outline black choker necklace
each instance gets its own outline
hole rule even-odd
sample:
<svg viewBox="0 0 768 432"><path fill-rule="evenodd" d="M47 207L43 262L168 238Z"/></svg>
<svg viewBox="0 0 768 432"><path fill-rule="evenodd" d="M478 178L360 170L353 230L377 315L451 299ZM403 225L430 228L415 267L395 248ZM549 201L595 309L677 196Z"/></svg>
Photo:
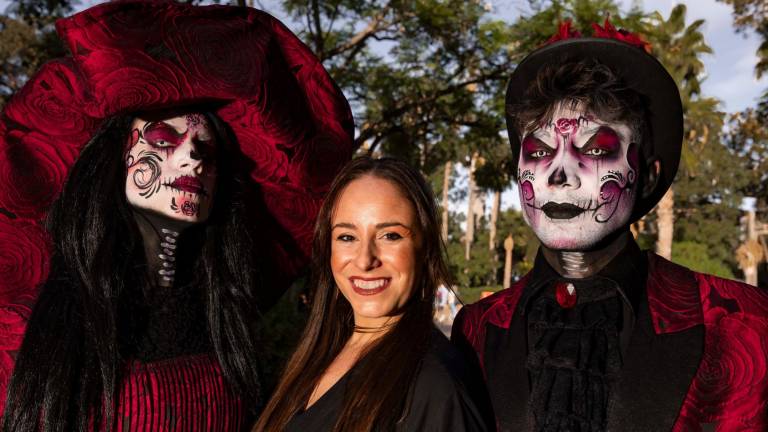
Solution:
<svg viewBox="0 0 768 432"><path fill-rule="evenodd" d="M370 327L354 325L353 330L354 333L378 333L386 330L395 325L398 321L388 321L388 322L378 327Z"/></svg>

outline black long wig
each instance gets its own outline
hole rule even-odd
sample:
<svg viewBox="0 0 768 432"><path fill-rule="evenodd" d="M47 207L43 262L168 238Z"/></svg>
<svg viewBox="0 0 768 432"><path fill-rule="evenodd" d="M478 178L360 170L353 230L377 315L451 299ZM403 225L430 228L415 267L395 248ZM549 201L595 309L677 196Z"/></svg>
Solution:
<svg viewBox="0 0 768 432"><path fill-rule="evenodd" d="M126 170L123 153L133 117L127 116L108 119L82 151L70 172L61 194L51 207L46 225L53 242L51 272L33 309L10 382L2 429L6 431L44 431L87 430L93 425L105 424L109 430L114 423L114 405L119 387L121 358L120 335L121 305L149 282L145 267L142 239L125 195ZM245 159L234 144L233 134L214 114L208 116L217 140L218 175L213 208L205 225L201 250L194 263L197 273L194 278L203 295L211 344L226 379L248 408L258 406L260 391L256 357L255 321L258 314L256 295L262 284L259 270L261 266L253 243L251 211L246 199L248 182L243 181Z"/></svg>

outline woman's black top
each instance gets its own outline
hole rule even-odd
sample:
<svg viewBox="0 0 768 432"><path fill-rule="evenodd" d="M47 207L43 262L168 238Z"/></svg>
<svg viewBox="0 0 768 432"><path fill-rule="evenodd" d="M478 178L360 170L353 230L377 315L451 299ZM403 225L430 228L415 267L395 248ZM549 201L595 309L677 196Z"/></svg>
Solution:
<svg viewBox="0 0 768 432"><path fill-rule="evenodd" d="M410 398L406 417L397 426L396 430L406 432L454 431L459 432L492 430L487 425L484 408L487 401L484 389L477 385L483 381L478 371L471 367L446 337L435 328L432 335L432 340L411 388L412 394ZM309 408L293 417L286 427L286 432L299 432L332 431L342 407L344 394L351 375L355 371L354 367L349 371ZM382 379L386 379L386 375L382 373Z"/></svg>

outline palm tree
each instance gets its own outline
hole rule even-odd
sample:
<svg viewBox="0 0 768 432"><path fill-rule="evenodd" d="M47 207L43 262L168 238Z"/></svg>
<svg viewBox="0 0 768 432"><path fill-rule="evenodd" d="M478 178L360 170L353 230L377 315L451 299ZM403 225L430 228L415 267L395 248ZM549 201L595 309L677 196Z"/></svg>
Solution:
<svg viewBox="0 0 768 432"><path fill-rule="evenodd" d="M697 155L701 153L701 148L710 142L716 140L723 123L723 113L717 111L719 100L701 96L701 85L705 69L702 59L703 55L712 53L712 49L707 45L701 32L705 20L697 20L686 27L685 23L686 7L683 3L675 6L666 20L659 12L651 13L645 21L643 31L651 43L654 55L658 58L678 84L683 105L685 134L681 158L681 174L692 176L696 175ZM658 235L656 247L657 253L669 259L671 255L674 229L674 188L672 186L660 201L656 210L657 216Z"/></svg>

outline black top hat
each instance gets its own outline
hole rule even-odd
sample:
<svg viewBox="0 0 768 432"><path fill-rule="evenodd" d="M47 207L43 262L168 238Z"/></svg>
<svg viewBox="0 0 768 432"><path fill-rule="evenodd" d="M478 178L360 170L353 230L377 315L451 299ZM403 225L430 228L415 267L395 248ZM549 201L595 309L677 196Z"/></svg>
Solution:
<svg viewBox="0 0 768 432"><path fill-rule="evenodd" d="M683 134L683 110L678 88L674 80L658 60L642 48L620 40L598 37L578 37L555 41L536 50L523 59L513 73L507 85L506 105L515 104L526 95L529 84L535 80L539 71L543 66L577 60L592 58L607 66L623 80L624 84L641 95L647 103L647 117L649 121L650 139L645 140L645 145L652 147L644 149L644 153L660 160L661 170L657 186L651 195L644 198L638 197L631 220L638 220L655 206L671 185L679 166ZM521 143L515 125L515 120L507 113L506 120L515 169L518 161ZM620 35L628 35L624 32L614 32Z"/></svg>

